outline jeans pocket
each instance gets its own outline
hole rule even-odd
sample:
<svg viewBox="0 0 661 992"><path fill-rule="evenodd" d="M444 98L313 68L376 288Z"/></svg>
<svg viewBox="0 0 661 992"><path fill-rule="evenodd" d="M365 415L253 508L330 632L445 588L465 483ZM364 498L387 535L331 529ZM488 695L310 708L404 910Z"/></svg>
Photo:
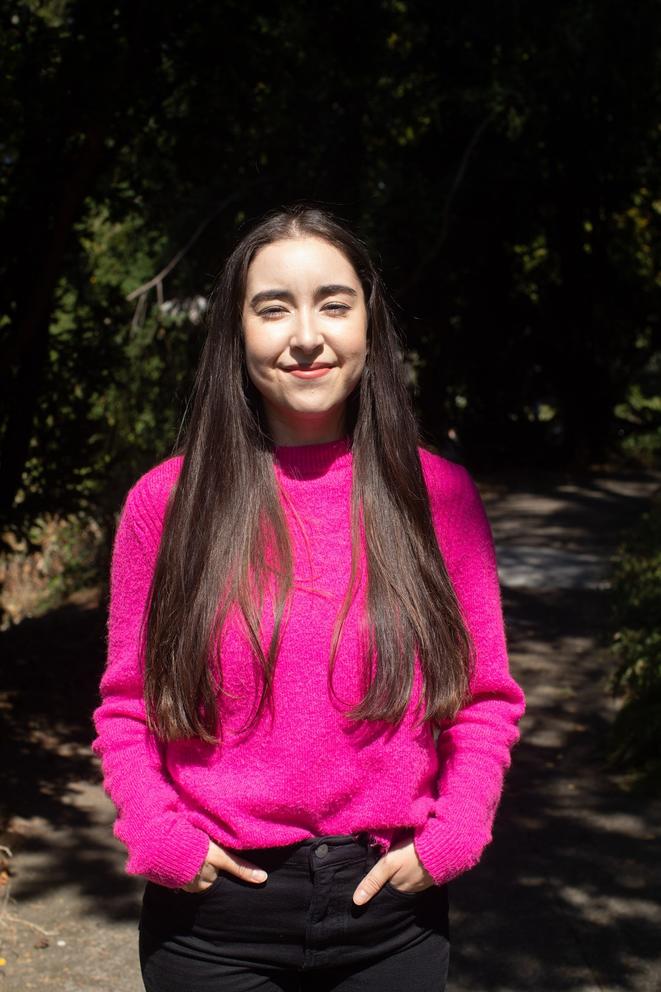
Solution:
<svg viewBox="0 0 661 992"><path fill-rule="evenodd" d="M404 891L397 888L388 880L382 887L384 891L399 898L406 900L410 900L415 899L415 897L421 896L426 889L410 891Z"/></svg>
<svg viewBox="0 0 661 992"><path fill-rule="evenodd" d="M198 898L205 899L216 891L223 880L227 877L228 873L221 870L219 870L214 880L203 890L193 893L184 892L184 895L192 895Z"/></svg>

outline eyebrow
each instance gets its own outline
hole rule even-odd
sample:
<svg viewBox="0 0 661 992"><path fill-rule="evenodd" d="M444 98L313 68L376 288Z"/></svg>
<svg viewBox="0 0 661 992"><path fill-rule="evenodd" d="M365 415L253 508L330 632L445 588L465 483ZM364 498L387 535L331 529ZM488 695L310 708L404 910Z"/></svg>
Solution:
<svg viewBox="0 0 661 992"><path fill-rule="evenodd" d="M250 305L253 310L261 303L273 299L281 299L293 303L294 297L290 291L283 289L267 289L257 293L250 299ZM357 297L357 291L351 287L341 284L329 284L317 287L314 293L314 298L315 302L326 296L335 294L342 293Z"/></svg>

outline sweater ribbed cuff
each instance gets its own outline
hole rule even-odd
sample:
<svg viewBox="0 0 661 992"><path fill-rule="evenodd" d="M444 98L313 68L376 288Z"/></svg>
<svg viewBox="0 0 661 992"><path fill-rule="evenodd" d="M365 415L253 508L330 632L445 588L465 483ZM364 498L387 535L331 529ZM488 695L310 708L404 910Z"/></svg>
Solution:
<svg viewBox="0 0 661 992"><path fill-rule="evenodd" d="M155 883L170 888L178 888L190 882L200 870L207 856L210 838L206 832L192 825L180 813L166 821L162 820L150 821L140 833L139 840L133 836L126 864L126 873L142 876ZM125 842L120 833L114 832Z"/></svg>
<svg viewBox="0 0 661 992"><path fill-rule="evenodd" d="M491 833L483 835L483 840L479 842L473 825L468 832L463 824L455 819L444 819L440 817L430 817L422 827L415 828L414 837L414 846L420 860L437 885L442 885L462 874L477 864L484 849L491 840ZM469 836L471 844L466 843Z"/></svg>

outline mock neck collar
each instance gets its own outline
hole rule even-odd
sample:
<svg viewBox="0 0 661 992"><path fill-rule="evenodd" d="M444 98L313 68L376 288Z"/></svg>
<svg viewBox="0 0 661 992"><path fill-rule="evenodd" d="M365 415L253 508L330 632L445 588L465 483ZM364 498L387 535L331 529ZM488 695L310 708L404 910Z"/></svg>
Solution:
<svg viewBox="0 0 661 992"><path fill-rule="evenodd" d="M350 436L346 435L334 441L301 445L274 445L274 463L282 474L292 478L304 478L309 479L321 477L331 473L346 471L351 468L352 457Z"/></svg>

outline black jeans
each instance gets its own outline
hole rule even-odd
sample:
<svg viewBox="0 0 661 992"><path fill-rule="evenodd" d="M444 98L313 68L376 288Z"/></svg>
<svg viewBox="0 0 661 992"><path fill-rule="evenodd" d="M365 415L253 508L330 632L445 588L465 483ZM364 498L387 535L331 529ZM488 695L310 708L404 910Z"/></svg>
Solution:
<svg viewBox="0 0 661 992"><path fill-rule="evenodd" d="M312 992L441 992L445 989L449 960L448 899L446 886L432 886L418 893L403 893L388 883L362 907L353 903L352 896L360 880L380 857L379 849L370 847L364 835L321 836L291 846L241 851L242 856L269 872L265 884L248 883L222 871L210 887L200 893L189 893L146 882L139 925L139 955L146 992L295 992L308 989Z"/></svg>

